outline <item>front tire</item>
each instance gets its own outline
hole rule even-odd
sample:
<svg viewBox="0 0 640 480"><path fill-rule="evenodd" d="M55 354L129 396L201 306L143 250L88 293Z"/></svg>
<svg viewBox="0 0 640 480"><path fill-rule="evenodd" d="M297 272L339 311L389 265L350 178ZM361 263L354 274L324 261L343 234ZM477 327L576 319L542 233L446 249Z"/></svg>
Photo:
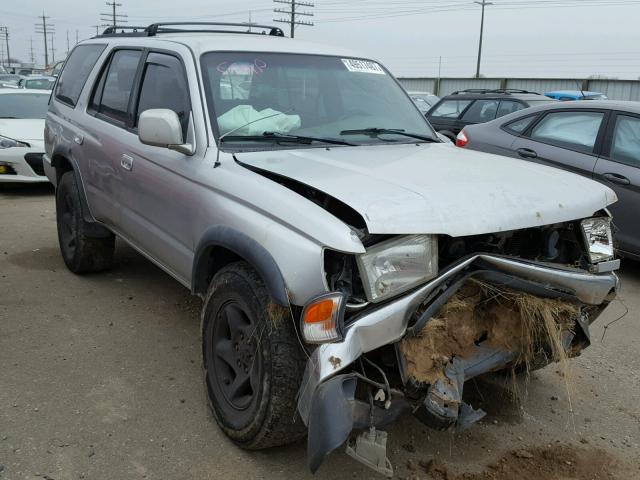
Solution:
<svg viewBox="0 0 640 480"><path fill-rule="evenodd" d="M79 192L73 172L69 171L63 174L60 179L56 191L56 213L57 227L60 250L64 261L69 270L77 274L103 271L112 265L115 246L115 236L111 234L96 238L87 236L87 231L91 225L83 219Z"/></svg>
<svg viewBox="0 0 640 480"><path fill-rule="evenodd" d="M272 313L282 308L274 303L258 274L243 261L226 266L215 275L208 289L202 313L203 357L204 376L210 407L217 423L227 436L240 446L247 449L261 449L287 444L304 437L306 429L296 410L296 397L304 371L305 359L287 308L279 316Z"/></svg>

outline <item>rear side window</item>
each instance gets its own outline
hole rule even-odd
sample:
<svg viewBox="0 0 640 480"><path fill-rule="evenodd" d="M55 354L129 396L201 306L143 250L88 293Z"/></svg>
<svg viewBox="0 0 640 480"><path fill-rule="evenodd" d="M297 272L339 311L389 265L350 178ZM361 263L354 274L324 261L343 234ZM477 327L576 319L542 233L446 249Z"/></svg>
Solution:
<svg viewBox="0 0 640 480"><path fill-rule="evenodd" d="M633 165L640 168L640 118L622 115L618 115L616 121L609 158L612 160Z"/></svg>
<svg viewBox="0 0 640 480"><path fill-rule="evenodd" d="M576 150L587 153L592 153L596 140L604 115L602 112L558 112L547 114L533 129L530 134L531 139L553 144L562 147Z"/></svg>
<svg viewBox="0 0 640 480"><path fill-rule="evenodd" d="M182 65L178 59L170 55L152 53L148 56L142 82L137 111L136 125L141 113L150 109L169 109L175 112L179 117L183 133L183 138L186 138L190 111L189 93L186 79Z"/></svg>
<svg viewBox="0 0 640 480"><path fill-rule="evenodd" d="M527 106L522 103L516 101L510 100L502 100L498 109L496 117L497 118L504 116L511 113L514 113L520 110L527 108Z"/></svg>
<svg viewBox="0 0 640 480"><path fill-rule="evenodd" d="M519 134L523 133L532 123L536 119L536 115L531 116L519 119L506 124L502 127L514 133Z"/></svg>
<svg viewBox="0 0 640 480"><path fill-rule="evenodd" d="M459 100L454 99L450 100L445 100L429 115L434 117L451 118L458 118L463 111L469 106L473 100Z"/></svg>
<svg viewBox="0 0 640 480"><path fill-rule="evenodd" d="M142 52L137 50L118 50L113 53L108 67L103 71L94 94L90 107L101 114L119 122L127 123L129 101L133 87L138 66Z"/></svg>
<svg viewBox="0 0 640 480"><path fill-rule="evenodd" d="M90 44L78 46L73 50L68 59L57 83L55 95L58 100L71 106L75 106L86 81L97 60L104 50L107 45Z"/></svg>
<svg viewBox="0 0 640 480"><path fill-rule="evenodd" d="M466 122L477 123L484 123L492 120L496 118L496 115L500 101L498 100L477 100L465 113L462 119Z"/></svg>

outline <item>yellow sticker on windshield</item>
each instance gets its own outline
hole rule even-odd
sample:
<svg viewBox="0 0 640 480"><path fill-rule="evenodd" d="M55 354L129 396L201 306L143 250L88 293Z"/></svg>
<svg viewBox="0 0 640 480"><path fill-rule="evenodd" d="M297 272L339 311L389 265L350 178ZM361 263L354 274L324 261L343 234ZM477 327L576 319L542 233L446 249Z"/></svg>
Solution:
<svg viewBox="0 0 640 480"><path fill-rule="evenodd" d="M343 63L350 72L365 73L376 74L380 74L384 75L385 72L380 65L375 62L371 61L362 60L356 59L342 59Z"/></svg>

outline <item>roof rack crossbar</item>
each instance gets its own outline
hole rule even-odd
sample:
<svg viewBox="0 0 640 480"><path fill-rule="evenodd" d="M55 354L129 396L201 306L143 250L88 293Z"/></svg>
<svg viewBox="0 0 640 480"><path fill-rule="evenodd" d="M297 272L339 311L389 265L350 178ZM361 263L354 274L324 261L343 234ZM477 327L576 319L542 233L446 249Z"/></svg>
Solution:
<svg viewBox="0 0 640 480"><path fill-rule="evenodd" d="M534 94L539 95L539 93L520 89L484 89L478 88L476 89L472 88L470 89L455 91L450 95L457 95L470 93L483 94L489 94L493 93L498 94L508 94L506 95L515 94Z"/></svg>
<svg viewBox="0 0 640 480"><path fill-rule="evenodd" d="M285 37L284 33L282 29L276 26L248 23L214 22L161 22L151 24L145 27L141 26L111 26L106 28L103 33L93 38L117 36L154 36L164 33L237 33L242 34L265 35L267 30L270 36ZM244 30L232 30L208 28L201 27L242 27ZM251 29L262 29L263 31L252 32ZM200 27L198 28L178 28L189 26Z"/></svg>
<svg viewBox="0 0 640 480"><path fill-rule="evenodd" d="M244 23L222 22L162 22L149 25L146 29L147 35L154 36L160 33L174 33L178 32L201 33L232 33L255 34L262 34L259 32L253 32L249 30L252 28L269 30L269 35L284 37L284 33L281 28L269 25ZM167 28L167 27L176 27L187 26L228 27L240 27L248 29L239 31L235 30L222 30L200 29Z"/></svg>

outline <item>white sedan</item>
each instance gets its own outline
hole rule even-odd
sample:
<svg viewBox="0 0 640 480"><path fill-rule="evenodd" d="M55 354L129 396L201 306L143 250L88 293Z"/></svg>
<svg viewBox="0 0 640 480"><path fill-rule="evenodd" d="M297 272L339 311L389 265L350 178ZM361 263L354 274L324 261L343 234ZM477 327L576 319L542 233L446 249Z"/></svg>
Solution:
<svg viewBox="0 0 640 480"><path fill-rule="evenodd" d="M41 90L19 89L0 89L0 183L10 183L44 182L48 181L43 169L44 137L44 124L48 106L49 92Z"/></svg>

